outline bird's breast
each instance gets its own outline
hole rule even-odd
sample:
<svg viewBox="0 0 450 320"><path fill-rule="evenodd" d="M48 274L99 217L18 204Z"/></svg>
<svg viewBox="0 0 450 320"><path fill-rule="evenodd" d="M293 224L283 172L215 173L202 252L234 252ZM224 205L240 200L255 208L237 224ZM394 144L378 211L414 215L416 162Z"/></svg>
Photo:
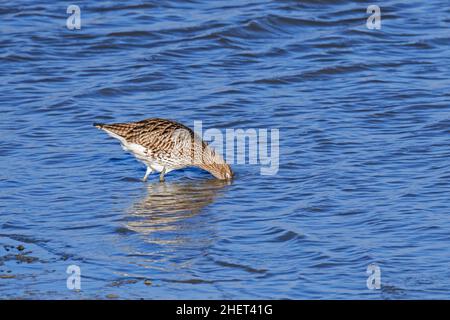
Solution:
<svg viewBox="0 0 450 320"><path fill-rule="evenodd" d="M150 153L148 151L144 146L134 143L126 142L126 141L122 143L122 148L126 151L132 153L137 159L153 169L154 171L161 172L165 168L165 173L172 171L176 166L175 159L168 159L155 157Z"/></svg>

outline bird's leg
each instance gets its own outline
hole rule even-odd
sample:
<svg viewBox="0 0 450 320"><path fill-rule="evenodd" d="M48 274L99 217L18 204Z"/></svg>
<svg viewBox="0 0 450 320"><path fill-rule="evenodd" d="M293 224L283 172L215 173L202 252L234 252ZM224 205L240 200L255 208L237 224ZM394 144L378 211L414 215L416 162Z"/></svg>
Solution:
<svg viewBox="0 0 450 320"><path fill-rule="evenodd" d="M149 166L148 166L144 177L143 178L144 183L146 180L147 182L148 177L152 172L153 171L151 167Z"/></svg>
<svg viewBox="0 0 450 320"><path fill-rule="evenodd" d="M159 178L160 182L164 182L164 177L166 170L165 166L161 172L160 171L160 176Z"/></svg>

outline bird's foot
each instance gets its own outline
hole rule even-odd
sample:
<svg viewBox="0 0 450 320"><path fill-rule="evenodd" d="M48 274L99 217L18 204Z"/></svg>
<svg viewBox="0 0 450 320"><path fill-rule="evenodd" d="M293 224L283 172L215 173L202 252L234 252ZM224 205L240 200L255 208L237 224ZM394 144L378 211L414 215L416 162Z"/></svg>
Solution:
<svg viewBox="0 0 450 320"><path fill-rule="evenodd" d="M148 180L148 176L154 171L149 167L148 166L145 174L142 180L144 182L146 182Z"/></svg>
<svg viewBox="0 0 450 320"><path fill-rule="evenodd" d="M166 171L165 166L162 171L160 173L159 181L162 182L164 182L165 181L164 176Z"/></svg>

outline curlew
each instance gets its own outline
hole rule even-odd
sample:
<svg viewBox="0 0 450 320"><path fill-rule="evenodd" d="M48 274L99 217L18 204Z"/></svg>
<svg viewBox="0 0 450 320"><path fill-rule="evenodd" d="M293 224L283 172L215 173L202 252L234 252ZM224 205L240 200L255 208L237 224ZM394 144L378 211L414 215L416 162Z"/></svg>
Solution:
<svg viewBox="0 0 450 320"><path fill-rule="evenodd" d="M125 123L106 124L94 123L94 126L105 131L111 136L119 140L124 150L133 154L137 160L145 164L148 167L142 181L146 181L151 173L156 172L160 172L160 182L164 181L164 175L171 171L188 167L197 167L207 171L219 180L227 180L231 179L233 174L230 167L219 154L189 128L177 122L169 120L156 118L151 118L142 121Z"/></svg>

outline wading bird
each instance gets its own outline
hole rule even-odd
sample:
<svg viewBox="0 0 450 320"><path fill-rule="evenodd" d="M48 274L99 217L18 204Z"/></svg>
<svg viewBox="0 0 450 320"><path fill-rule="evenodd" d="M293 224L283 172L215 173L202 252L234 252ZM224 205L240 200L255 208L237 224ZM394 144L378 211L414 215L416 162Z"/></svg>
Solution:
<svg viewBox="0 0 450 320"><path fill-rule="evenodd" d="M207 171L219 180L228 180L232 178L233 173L230 167L224 160L221 155L217 153L205 142L189 128L177 122L169 120L156 118L152 118L141 121L125 123L106 124L94 123L94 126L103 130L113 137L120 141L123 149L133 154L136 158L147 166L147 170L143 179L145 182L151 173L156 172L160 172L160 181L164 181L164 175L171 171L187 167L197 167Z"/></svg>

